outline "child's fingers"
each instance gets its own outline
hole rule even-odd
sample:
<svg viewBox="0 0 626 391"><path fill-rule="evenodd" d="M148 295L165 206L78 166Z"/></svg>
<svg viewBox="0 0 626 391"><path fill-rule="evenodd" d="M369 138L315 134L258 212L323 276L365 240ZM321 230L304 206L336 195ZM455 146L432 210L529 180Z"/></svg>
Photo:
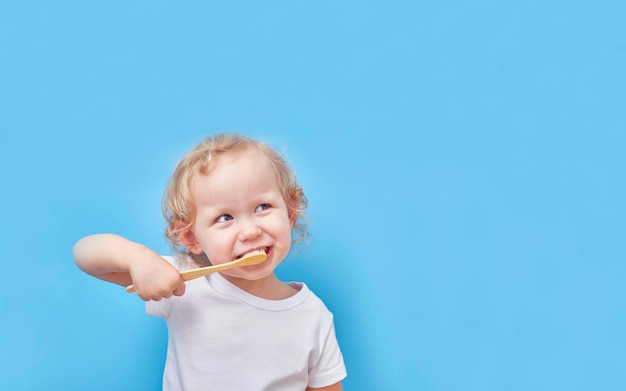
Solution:
<svg viewBox="0 0 626 391"><path fill-rule="evenodd" d="M147 291L137 290L137 294L142 300L147 301L158 301L165 297L166 297L164 292L160 291Z"/></svg>
<svg viewBox="0 0 626 391"><path fill-rule="evenodd" d="M173 292L173 295L177 296L181 296L184 295L186 288L185 282L181 280L181 281L178 286L177 286Z"/></svg>
<svg viewBox="0 0 626 391"><path fill-rule="evenodd" d="M141 285L138 287L136 287L136 293L142 300L147 301L158 301L162 299L171 297L173 292L171 288L160 288L152 286L147 286Z"/></svg>
<svg viewBox="0 0 626 391"><path fill-rule="evenodd" d="M137 291L137 295L144 301L158 301L164 298L169 298L174 295L177 296L182 296L185 292L186 287L184 281L181 279L174 284L170 284L165 288L153 288L152 290L144 291Z"/></svg>

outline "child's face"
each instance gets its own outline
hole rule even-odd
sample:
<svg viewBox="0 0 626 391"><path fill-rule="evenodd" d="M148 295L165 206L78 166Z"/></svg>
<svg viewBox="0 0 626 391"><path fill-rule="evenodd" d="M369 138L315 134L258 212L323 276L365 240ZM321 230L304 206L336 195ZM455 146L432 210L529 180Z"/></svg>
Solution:
<svg viewBox="0 0 626 391"><path fill-rule="evenodd" d="M217 164L207 175L199 175L194 180L194 197L197 207L196 221L191 229L189 250L199 255L203 250L212 264L216 265L234 260L254 250L265 249L268 257L267 261L257 265L233 268L221 273L227 276L248 280L259 280L273 274L274 269L287 254L290 248L292 223L274 172L269 162L259 151L249 149L221 155Z"/></svg>

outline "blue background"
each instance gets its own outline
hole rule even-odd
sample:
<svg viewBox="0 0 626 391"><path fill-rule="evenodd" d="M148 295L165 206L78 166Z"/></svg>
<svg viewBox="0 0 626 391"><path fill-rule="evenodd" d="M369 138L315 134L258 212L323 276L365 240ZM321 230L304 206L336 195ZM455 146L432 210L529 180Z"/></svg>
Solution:
<svg viewBox="0 0 626 391"><path fill-rule="evenodd" d="M162 190L177 160L206 134L231 129L265 140L286 153L309 197L312 241L296 248L278 271L282 279L306 281L332 309L350 375L343 385L348 390L626 390L626 240L626 11L622 1L313 1L108 1L104 2L3 0L0 4L0 159L2 219L0 226L0 389L158 390L166 346L166 330L162 320L145 316L143 302L118 287L90 278L76 268L70 255L74 241L87 234L114 231L166 253L159 207Z"/></svg>

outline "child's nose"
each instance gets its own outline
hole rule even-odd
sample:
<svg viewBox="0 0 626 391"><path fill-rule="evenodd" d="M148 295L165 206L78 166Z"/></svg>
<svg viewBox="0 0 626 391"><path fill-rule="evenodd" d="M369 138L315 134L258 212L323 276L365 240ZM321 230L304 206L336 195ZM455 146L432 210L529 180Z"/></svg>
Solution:
<svg viewBox="0 0 626 391"><path fill-rule="evenodd" d="M256 238L261 235L262 231L259 226L251 222L245 222L242 226L240 231L239 236L240 241L248 241Z"/></svg>

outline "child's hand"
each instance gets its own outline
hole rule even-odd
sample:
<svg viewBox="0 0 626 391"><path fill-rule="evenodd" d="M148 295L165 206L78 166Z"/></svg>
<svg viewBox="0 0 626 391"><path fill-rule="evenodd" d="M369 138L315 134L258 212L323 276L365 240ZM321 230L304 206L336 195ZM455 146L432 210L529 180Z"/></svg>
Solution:
<svg viewBox="0 0 626 391"><path fill-rule="evenodd" d="M163 298L168 298L173 295L178 296L182 296L185 291L185 284L179 272L159 255L151 250L146 255L136 258L130 262L128 270L138 296L145 301L153 300L157 301Z"/></svg>

